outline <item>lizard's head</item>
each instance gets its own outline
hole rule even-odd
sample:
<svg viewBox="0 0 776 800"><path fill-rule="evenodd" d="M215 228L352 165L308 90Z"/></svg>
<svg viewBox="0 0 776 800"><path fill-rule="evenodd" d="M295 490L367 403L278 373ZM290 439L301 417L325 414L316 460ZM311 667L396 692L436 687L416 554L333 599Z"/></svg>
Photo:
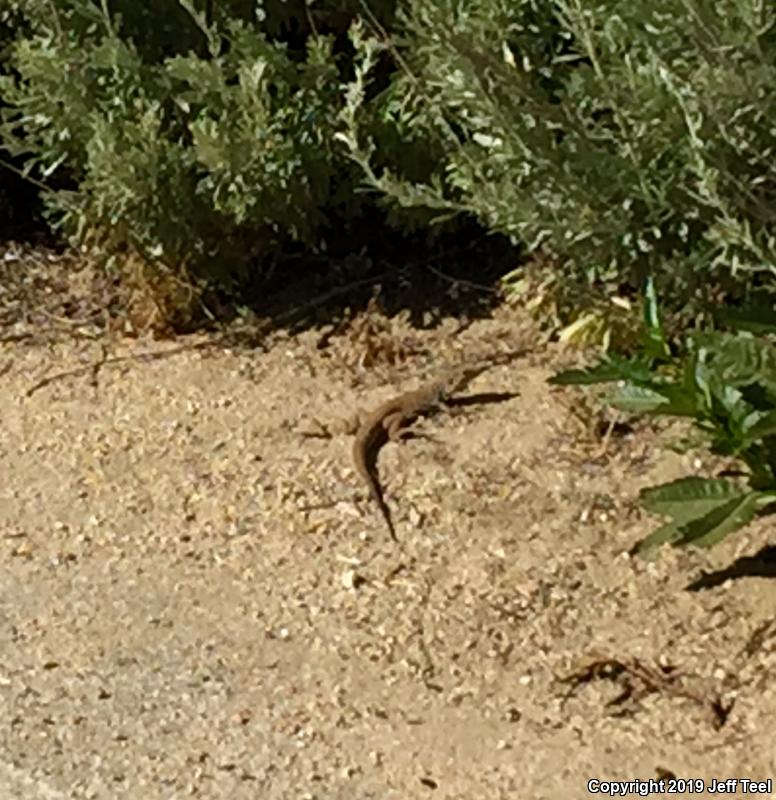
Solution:
<svg viewBox="0 0 776 800"><path fill-rule="evenodd" d="M448 399L454 394L467 386L470 381L486 369L487 367L481 364L470 364L468 365L463 365L453 370L444 384L443 390L446 398Z"/></svg>

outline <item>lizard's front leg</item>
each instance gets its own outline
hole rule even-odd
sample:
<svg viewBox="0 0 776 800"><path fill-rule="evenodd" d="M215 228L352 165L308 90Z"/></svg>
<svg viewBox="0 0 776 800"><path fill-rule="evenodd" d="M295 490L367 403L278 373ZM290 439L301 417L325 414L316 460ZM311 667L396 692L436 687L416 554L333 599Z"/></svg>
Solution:
<svg viewBox="0 0 776 800"><path fill-rule="evenodd" d="M411 435L411 427L407 424L405 416L400 411L386 415L383 421L383 427L386 432L388 439L393 442L401 441Z"/></svg>
<svg viewBox="0 0 776 800"><path fill-rule="evenodd" d="M421 430L417 423L417 420L408 421L405 415L400 412L397 412L386 417L383 423L387 433L388 439L393 442L399 442L409 438L424 438L432 441L436 441L433 437Z"/></svg>

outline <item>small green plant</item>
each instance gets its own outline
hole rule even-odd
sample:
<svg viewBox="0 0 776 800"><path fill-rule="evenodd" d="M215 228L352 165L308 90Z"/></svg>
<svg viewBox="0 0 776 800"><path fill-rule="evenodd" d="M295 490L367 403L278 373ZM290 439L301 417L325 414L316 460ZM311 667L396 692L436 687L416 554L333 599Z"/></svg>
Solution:
<svg viewBox="0 0 776 800"><path fill-rule="evenodd" d="M708 478L692 476L642 490L641 502L647 510L671 518L638 544L634 552L644 555L661 544L712 546L746 525L776 501L776 348L765 336L776 332L776 322L767 323L761 314L753 315L754 322L751 326L740 316L736 331L691 332L676 353L671 351L659 319L657 301L651 281L646 291L645 335L639 352L628 358L609 353L590 369L564 371L551 377L551 384L562 385L617 383L617 388L606 400L613 406L626 412L690 418L707 439L712 453L739 459L743 468L733 477ZM740 330L744 328L755 329L761 336Z"/></svg>

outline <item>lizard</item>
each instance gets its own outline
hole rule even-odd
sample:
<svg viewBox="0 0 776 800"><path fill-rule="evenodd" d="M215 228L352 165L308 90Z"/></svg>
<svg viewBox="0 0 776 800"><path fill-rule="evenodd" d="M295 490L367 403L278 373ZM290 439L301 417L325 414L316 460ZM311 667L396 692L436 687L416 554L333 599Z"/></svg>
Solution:
<svg viewBox="0 0 776 800"><path fill-rule="evenodd" d="M357 430L353 446L353 459L357 471L367 484L372 498L378 506L392 539L397 541L390 510L385 500L377 469L377 460L381 447L389 441L397 441L409 434L408 426L421 416L426 416L443 407L455 392L463 388L475 377L495 364L492 360L484 363L465 364L452 368L441 377L415 390L399 395L384 402L365 417Z"/></svg>

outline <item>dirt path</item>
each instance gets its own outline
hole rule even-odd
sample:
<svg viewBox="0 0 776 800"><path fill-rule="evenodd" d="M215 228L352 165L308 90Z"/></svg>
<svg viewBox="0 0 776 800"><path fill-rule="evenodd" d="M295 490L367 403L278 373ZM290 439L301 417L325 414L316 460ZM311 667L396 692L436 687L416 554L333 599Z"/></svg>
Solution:
<svg viewBox="0 0 776 800"><path fill-rule="evenodd" d="M335 340L322 357L312 333L278 342L265 354L190 352L153 363L104 367L95 388L87 376L55 382L26 399L23 392L46 371L66 369L96 355L97 345L0 346L0 363L13 359L1 385L0 464L0 636L0 796L22 800L44 798L225 798L524 799L587 798L589 780L775 778L776 752L773 742L776 593L766 558L746 560L767 543L767 527L757 525L708 554L665 552L648 565L628 558L627 551L652 525L633 503L640 487L700 468L693 460L658 448L658 434L646 430L612 441L603 458L571 409L579 396L546 385L561 356L539 346L527 360L480 375L467 393L520 393L511 399L468 406L433 421L434 442L421 439L386 448L380 465L402 546L392 545L351 468L348 437L305 438L303 432L418 382L436 367L419 359L391 385L389 371L347 371L345 342ZM457 342L468 356L497 340L500 347L519 345L514 319L505 311L494 320L477 322ZM613 659L610 672L571 688L556 681L597 656ZM450 340L453 323L431 334L412 334L431 353ZM629 682L636 696L611 706ZM707 589L687 588L705 574ZM672 683L669 666L685 673Z"/></svg>

